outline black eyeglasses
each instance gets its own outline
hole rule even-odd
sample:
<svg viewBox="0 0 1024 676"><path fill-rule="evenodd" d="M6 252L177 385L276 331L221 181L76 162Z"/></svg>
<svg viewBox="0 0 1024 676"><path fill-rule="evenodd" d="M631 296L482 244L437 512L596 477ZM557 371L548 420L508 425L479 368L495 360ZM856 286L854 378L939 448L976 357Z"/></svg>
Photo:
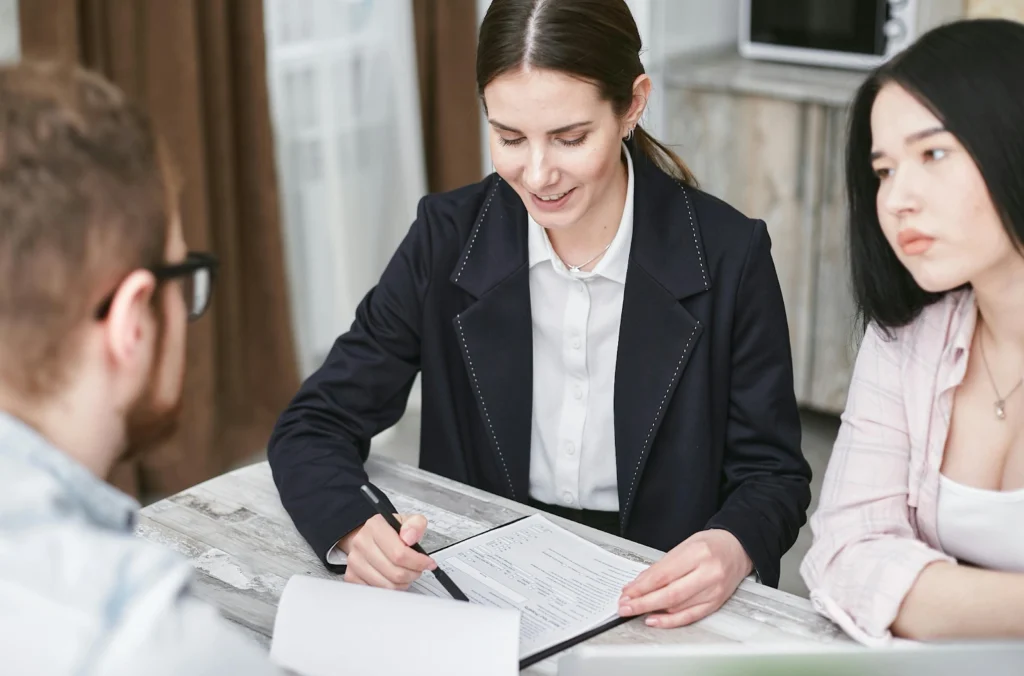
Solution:
<svg viewBox="0 0 1024 676"><path fill-rule="evenodd" d="M198 252L189 252L184 260L180 263L161 265L147 268L154 276L158 284L174 279L181 278L181 288L188 312L188 321L194 321L202 316L208 308L211 299L214 280L219 261L213 254ZM108 314L117 288L109 293L96 309L95 316L96 320L104 320Z"/></svg>

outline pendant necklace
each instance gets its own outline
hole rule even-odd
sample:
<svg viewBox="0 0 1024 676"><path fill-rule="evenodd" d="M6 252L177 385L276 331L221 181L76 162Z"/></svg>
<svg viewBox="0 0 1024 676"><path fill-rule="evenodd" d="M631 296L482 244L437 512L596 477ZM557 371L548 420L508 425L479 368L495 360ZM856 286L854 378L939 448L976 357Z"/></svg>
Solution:
<svg viewBox="0 0 1024 676"><path fill-rule="evenodd" d="M559 255L558 258L570 273L578 273L585 267L594 261L606 252L610 247L612 242L609 242L604 248L589 260L579 265L568 265Z"/></svg>
<svg viewBox="0 0 1024 676"><path fill-rule="evenodd" d="M1024 382L1024 378L1021 378L1013 388L1004 396L1000 396L996 383L988 364L984 346L984 332L980 331L978 336L981 355L988 376L993 389L996 395L996 400L994 404L994 410L996 418L1000 420L1005 420L1006 414L1005 407L1006 401Z"/></svg>

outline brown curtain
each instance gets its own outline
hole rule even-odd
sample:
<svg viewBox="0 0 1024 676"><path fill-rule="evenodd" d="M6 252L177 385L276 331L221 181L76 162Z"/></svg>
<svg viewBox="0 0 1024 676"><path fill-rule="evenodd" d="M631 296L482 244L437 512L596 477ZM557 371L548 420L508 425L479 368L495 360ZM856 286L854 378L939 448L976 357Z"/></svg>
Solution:
<svg viewBox="0 0 1024 676"><path fill-rule="evenodd" d="M413 0L419 87L428 188L432 192L445 191L478 181L482 178L479 107L476 91L475 71L477 28L475 0Z"/></svg>
<svg viewBox="0 0 1024 676"><path fill-rule="evenodd" d="M26 58L55 58L76 61L107 76L148 109L186 179L181 215L189 248L214 251L222 260L210 314L190 327L181 426L176 436L138 461L117 467L111 482L136 495L153 496L175 492L220 473L263 448L277 414L297 388L297 370L288 307L266 77L263 8L261 0L28 0L20 3L22 55Z"/></svg>

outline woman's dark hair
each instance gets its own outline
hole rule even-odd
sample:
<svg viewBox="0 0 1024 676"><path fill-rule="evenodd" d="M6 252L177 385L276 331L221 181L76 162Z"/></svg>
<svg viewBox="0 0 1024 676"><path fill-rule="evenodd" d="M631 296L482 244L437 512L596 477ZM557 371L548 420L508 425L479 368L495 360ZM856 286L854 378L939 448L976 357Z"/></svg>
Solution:
<svg viewBox="0 0 1024 676"><path fill-rule="evenodd" d="M890 82L900 86L931 111L963 145L979 169L993 203L1011 240L1020 248L1024 237L1024 25L1005 20L986 19L959 21L933 29L900 54L873 72L859 89L852 104L846 159L846 175L849 211L849 250L854 297L863 329L873 321L891 338L892 330L912 322L924 308L946 295L924 291L900 262L882 232L875 203L880 180L872 172L870 157L872 142L870 118L876 95Z"/></svg>
<svg viewBox="0 0 1024 676"><path fill-rule="evenodd" d="M611 102L617 115L622 116L628 111L633 99L633 83L645 71L640 59L641 41L638 29L625 0L493 0L483 20L479 36L476 65L478 93L483 98L484 87L496 78L526 66L563 72L597 85L603 98ZM641 152L667 173L690 185L697 185L693 174L675 153L652 137L638 123L634 132L635 143Z"/></svg>

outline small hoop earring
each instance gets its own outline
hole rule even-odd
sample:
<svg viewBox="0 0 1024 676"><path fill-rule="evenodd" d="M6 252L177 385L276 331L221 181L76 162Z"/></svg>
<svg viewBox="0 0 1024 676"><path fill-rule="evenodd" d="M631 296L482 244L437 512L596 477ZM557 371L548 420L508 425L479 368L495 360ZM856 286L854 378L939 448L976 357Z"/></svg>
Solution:
<svg viewBox="0 0 1024 676"><path fill-rule="evenodd" d="M630 141L633 137L634 133L634 129L632 126L628 131L628 132L625 138L625 141Z"/></svg>

